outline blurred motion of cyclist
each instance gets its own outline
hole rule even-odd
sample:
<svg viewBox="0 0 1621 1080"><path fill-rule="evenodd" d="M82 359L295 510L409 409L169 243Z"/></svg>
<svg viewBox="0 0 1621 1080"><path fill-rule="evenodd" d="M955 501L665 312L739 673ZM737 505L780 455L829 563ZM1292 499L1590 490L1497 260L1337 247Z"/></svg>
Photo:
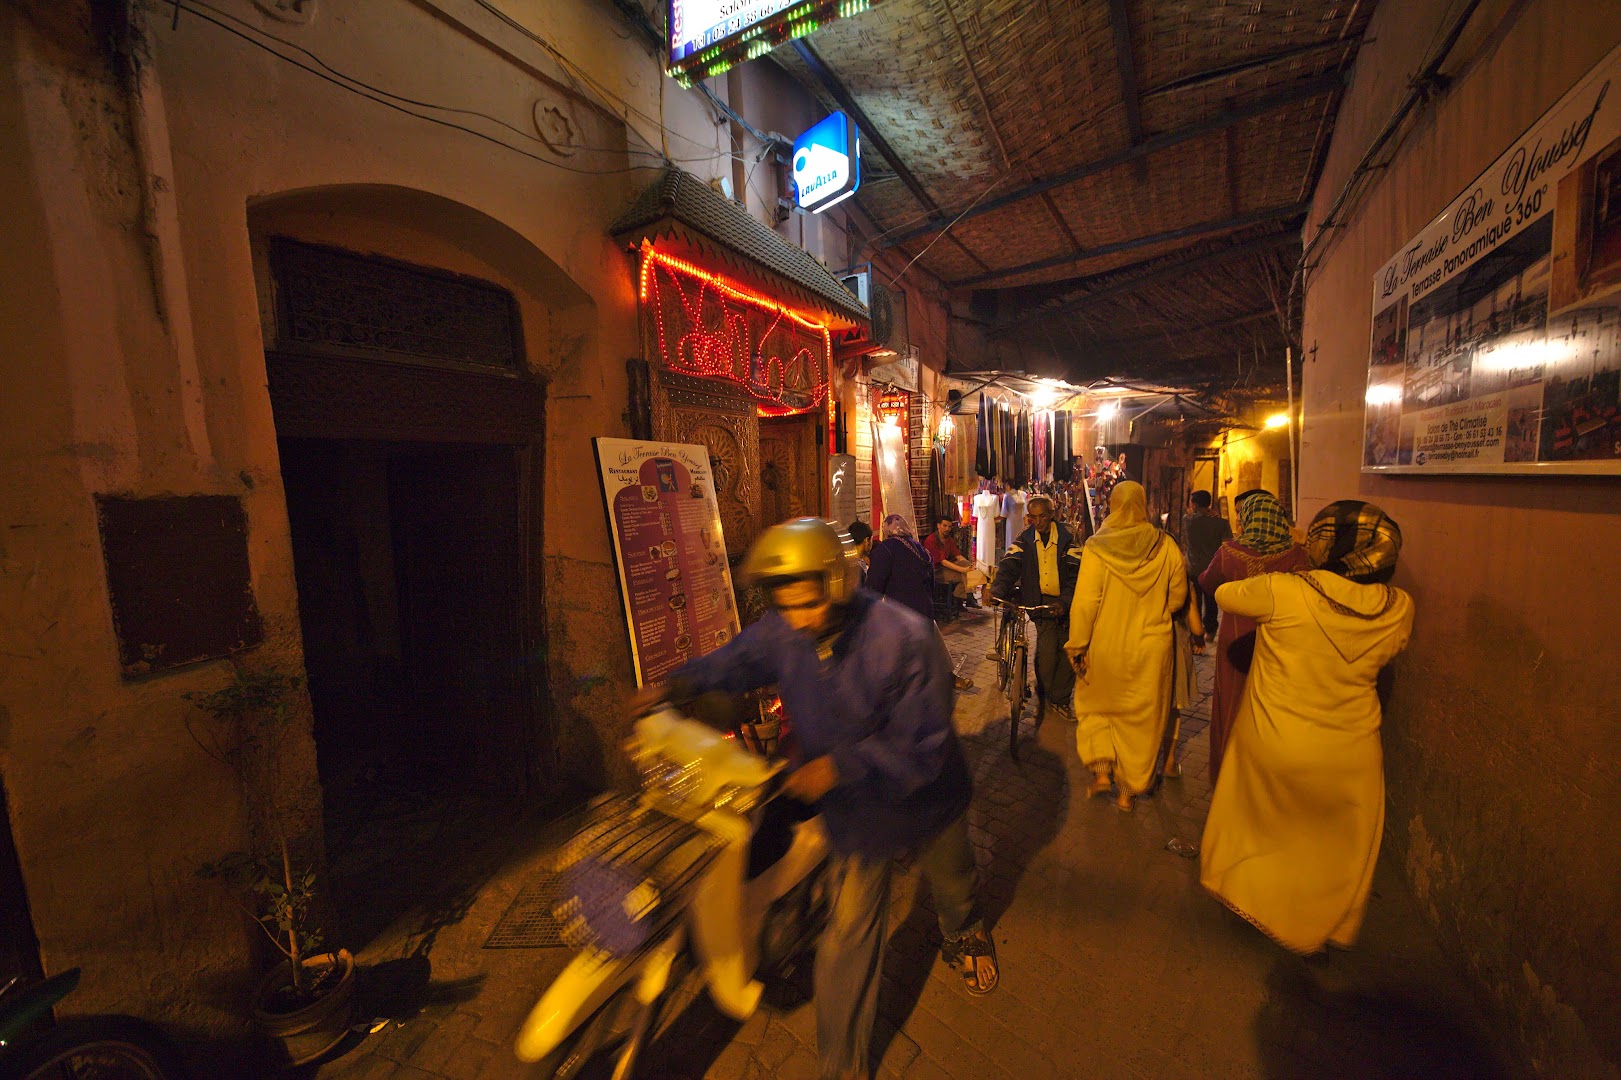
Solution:
<svg viewBox="0 0 1621 1080"><path fill-rule="evenodd" d="M817 951L815 981L819 1057L823 1078L868 1077L868 1050L877 1007L893 860L913 853L930 885L944 940L943 952L974 993L988 993L999 981L991 938L974 914L977 872L966 826L971 777L951 721L954 699L952 665L932 621L861 588L857 562L829 522L805 517L763 531L743 560L742 578L767 590L772 609L725 646L676 670L665 688L639 694L634 703L646 706L658 695L679 702L711 690L739 693L776 683L805 759L785 781L784 794L818 805L828 833L834 899L831 920Z"/></svg>

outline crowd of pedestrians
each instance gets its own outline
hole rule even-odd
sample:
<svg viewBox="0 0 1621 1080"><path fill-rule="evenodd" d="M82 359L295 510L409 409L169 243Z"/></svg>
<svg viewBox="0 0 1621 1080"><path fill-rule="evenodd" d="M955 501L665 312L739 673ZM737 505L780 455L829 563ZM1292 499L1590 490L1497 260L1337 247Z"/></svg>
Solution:
<svg viewBox="0 0 1621 1080"><path fill-rule="evenodd" d="M1113 487L1108 518L1081 550L1066 650L1076 669L1077 753L1092 773L1091 795L1113 794L1115 807L1128 812L1162 775L1174 775L1174 757L1159 760L1166 726L1186 698L1186 653L1202 646L1204 626L1219 619L1210 740L1212 804L1199 847L1201 884L1216 898L1282 945L1302 955L1353 943L1363 920L1383 826L1384 796L1377 675L1408 644L1414 607L1407 593L1390 585L1401 546L1400 527L1377 507L1355 500L1336 502L1318 514L1304 534L1297 533L1277 497L1263 490L1238 497L1239 536L1221 541L1222 526L1208 523L1209 495L1193 501L1181 548L1147 520L1142 486L1126 480Z"/></svg>
<svg viewBox="0 0 1621 1080"><path fill-rule="evenodd" d="M1377 507L1353 500L1331 504L1301 534L1272 493L1253 490L1237 499L1238 537L1196 497L1179 543L1149 518L1144 487L1122 478L1108 492L1108 516L1088 538L1055 519L1052 498L1036 494L1021 507L1026 517L996 568L987 599L1029 610L1036 627L1037 708L1074 721L1078 757L1091 775L1088 792L1129 813L1164 777L1177 775L1177 724L1194 696L1193 657L1215 631L1216 674L1209 758L1214 795L1201 843L1181 852L1200 855L1200 881L1210 894L1288 949L1305 956L1355 941L1367 903L1383 824L1383 779L1377 675L1406 645L1414 617L1411 597L1390 585L1401 546L1401 530ZM766 530L745 560L745 579L767 591L771 610L725 647L676 671L672 687L740 691L775 682L794 720L802 751L783 793L821 806L833 852L833 915L815 964L818 1041L823 1077L865 1076L883 951L889 879L895 856L914 856L932 884L946 958L973 994L989 993L1000 981L994 944L975 907L977 876L965 829L970 780L953 730L953 665L933 619L937 586L972 591L979 583L945 522L920 543L906 517L890 514L878 539L858 521L845 548L830 524L806 518Z"/></svg>

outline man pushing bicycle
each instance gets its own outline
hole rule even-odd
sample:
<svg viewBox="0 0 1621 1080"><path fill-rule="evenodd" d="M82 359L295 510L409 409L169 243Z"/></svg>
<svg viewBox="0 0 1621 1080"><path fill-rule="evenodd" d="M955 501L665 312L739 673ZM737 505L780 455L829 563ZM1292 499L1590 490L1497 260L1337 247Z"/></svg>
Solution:
<svg viewBox="0 0 1621 1080"><path fill-rule="evenodd" d="M1055 520L1052 499L1040 494L1030 497L1026 509L1028 526L1016 539L997 566L991 592L995 601L1041 608L1032 617L1037 629L1035 664L1039 705L1038 723L1049 704L1068 722L1074 722L1072 703L1075 676L1062 647L1068 635L1068 616L1078 576L1080 543L1068 527Z"/></svg>

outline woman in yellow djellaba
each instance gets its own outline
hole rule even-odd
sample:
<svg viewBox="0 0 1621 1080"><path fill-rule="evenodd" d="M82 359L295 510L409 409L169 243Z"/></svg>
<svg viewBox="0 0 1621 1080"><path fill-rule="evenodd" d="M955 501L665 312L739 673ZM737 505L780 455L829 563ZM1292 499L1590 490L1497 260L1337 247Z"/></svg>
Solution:
<svg viewBox="0 0 1621 1080"><path fill-rule="evenodd" d="M1095 775L1088 795L1101 795L1115 787L1117 808L1130 812L1134 800L1151 786L1171 705L1174 643L1172 616L1183 607L1187 597L1186 567L1179 546L1147 519L1145 491L1140 484L1127 480L1112 488L1108 518L1083 547L1065 649L1078 675L1074 697L1079 758Z"/></svg>
<svg viewBox="0 0 1621 1080"><path fill-rule="evenodd" d="M1258 622L1254 659L1213 796L1202 843L1201 882L1217 898L1288 949L1304 955L1353 944L1363 921L1385 818L1380 706L1375 686L1379 671L1407 645L1415 610L1409 594L1390 585L1401 543L1400 529L1378 507L1352 499L1331 504L1312 521L1305 545L1313 570L1266 574L1221 585L1214 595L1219 608Z"/></svg>

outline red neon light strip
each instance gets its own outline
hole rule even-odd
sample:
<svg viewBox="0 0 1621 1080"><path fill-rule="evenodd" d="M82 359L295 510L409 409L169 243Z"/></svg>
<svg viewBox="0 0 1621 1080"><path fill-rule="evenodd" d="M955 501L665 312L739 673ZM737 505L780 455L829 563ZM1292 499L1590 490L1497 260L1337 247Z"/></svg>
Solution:
<svg viewBox="0 0 1621 1080"><path fill-rule="evenodd" d="M726 332L712 333L702 330L703 291L706 287L774 314L775 320L758 337L761 347L785 315L806 329L820 331L823 347L822 362L831 365L831 336L827 325L808 319L766 297L738 287L719 276L644 245L638 295L644 305L659 290L654 268L662 263L675 279L683 275L696 280L698 287L692 300L676 280L677 297L693 329L671 348L664 324L663 306L655 302L659 350L666 361L699 373L738 381L734 371L738 338L747 344L750 330L741 316L727 316L724 321ZM789 415L810 410L822 401L828 387L824 372L808 348L797 349L790 362L799 361L802 356L813 363L817 378L808 407L786 406L776 397L780 410L759 415ZM757 348L747 362L768 380L774 366L779 380L783 375L784 360L777 356L765 357ZM680 361L690 347L691 366ZM764 390L750 384L751 391Z"/></svg>

